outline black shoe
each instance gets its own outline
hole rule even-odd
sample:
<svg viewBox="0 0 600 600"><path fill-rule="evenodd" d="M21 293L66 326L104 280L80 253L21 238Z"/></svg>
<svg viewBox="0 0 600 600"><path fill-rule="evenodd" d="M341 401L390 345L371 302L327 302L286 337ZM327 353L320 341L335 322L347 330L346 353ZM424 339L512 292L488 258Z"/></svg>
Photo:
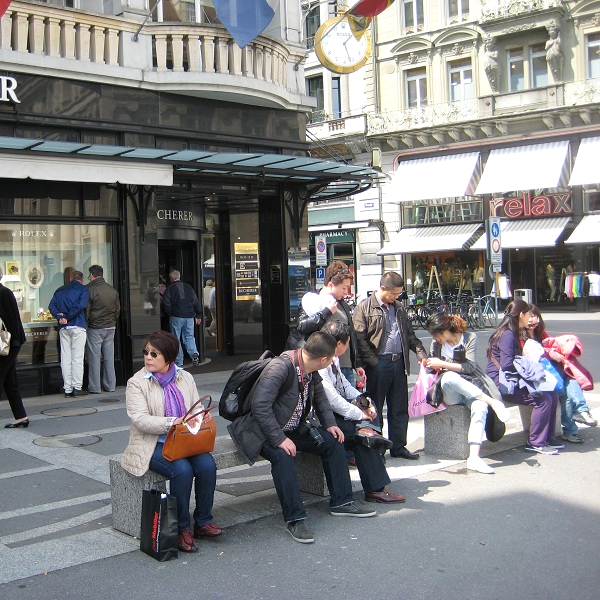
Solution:
<svg viewBox="0 0 600 600"><path fill-rule="evenodd" d="M377 450L381 450L385 451L394 445L391 441L372 429L364 427L357 430L355 434L355 440L361 443L369 448L373 448Z"/></svg>
<svg viewBox="0 0 600 600"><path fill-rule="evenodd" d="M395 451L390 451L390 455L394 458L401 458L409 460L418 460L421 456L417 453L412 453L404 447L399 450Z"/></svg>
<svg viewBox="0 0 600 600"><path fill-rule="evenodd" d="M289 522L287 525L287 530L295 541L302 543L308 544L314 542L314 535L307 526L304 520L299 520L294 522Z"/></svg>
<svg viewBox="0 0 600 600"><path fill-rule="evenodd" d="M87 396L88 394L88 392L84 390L80 389L74 389L71 394L72 397L78 397Z"/></svg>
<svg viewBox="0 0 600 600"><path fill-rule="evenodd" d="M198 354L196 353L195 353L192 358L192 364L195 368L196 367L200 365L200 359Z"/></svg>
<svg viewBox="0 0 600 600"><path fill-rule="evenodd" d="M69 392L65 392L65 395L64 393L65 398L72 397L73 397L73 391Z"/></svg>
<svg viewBox="0 0 600 600"><path fill-rule="evenodd" d="M29 420L27 417L26 419L21 421L17 422L10 423L5 425L5 428L27 428L29 425Z"/></svg>

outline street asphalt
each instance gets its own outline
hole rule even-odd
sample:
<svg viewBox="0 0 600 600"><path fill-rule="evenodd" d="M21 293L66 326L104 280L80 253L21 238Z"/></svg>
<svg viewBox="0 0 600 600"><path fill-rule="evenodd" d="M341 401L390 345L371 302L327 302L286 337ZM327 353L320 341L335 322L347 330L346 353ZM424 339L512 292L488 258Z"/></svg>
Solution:
<svg viewBox="0 0 600 600"><path fill-rule="evenodd" d="M463 461L442 460L422 453L419 462L387 458L392 490L407 496L406 505L376 505L379 515L368 519L330 517L327 499L306 495L310 525L317 540L312 546L295 543L285 530L267 464L220 470L214 509L215 521L226 528L221 538L200 541L200 552L160 564L139 551L139 541L112 529L108 460L119 457L127 443L129 425L124 404L124 387L115 392L70 400L58 395L25 400L31 423L28 429L4 430L11 417L7 401L0 402L0 599L87 599L165 597L272 599L318 598L451 599L486 599L597 600L600 596L600 574L597 557L600 546L600 428L581 427L584 445L570 445L557 456L542 456L524 452L525 433L511 433L512 419L501 443L484 445L483 455L496 470L494 476L468 472ZM600 314L545 314L549 333L577 333L584 343L583 363L599 382ZM218 371L195 376L200 392L218 398L230 372ZM409 449L416 451L423 449L423 420L414 418L409 425ZM600 419L600 394L593 391L585 394L594 415ZM477 333L482 364L490 331ZM351 470L356 500L363 500L356 469ZM217 419L219 435L227 436L225 421ZM421 329L417 333L428 347L430 339Z"/></svg>

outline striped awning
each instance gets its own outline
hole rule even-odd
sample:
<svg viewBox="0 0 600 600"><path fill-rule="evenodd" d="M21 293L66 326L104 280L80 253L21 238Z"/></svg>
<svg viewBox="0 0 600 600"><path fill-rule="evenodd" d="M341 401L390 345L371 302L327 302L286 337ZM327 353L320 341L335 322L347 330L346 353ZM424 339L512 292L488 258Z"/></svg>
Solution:
<svg viewBox="0 0 600 600"><path fill-rule="evenodd" d="M460 250L467 249L481 227L481 223L469 223L471 224L449 225L430 227L404 228L376 254L381 255L409 254L450 250Z"/></svg>
<svg viewBox="0 0 600 600"><path fill-rule="evenodd" d="M570 217L562 217L558 218L546 218L509 221L503 220L501 223L501 239L502 249L545 247L556 245L556 241L570 220ZM487 245L485 232L471 247L472 250L485 250Z"/></svg>
<svg viewBox="0 0 600 600"><path fill-rule="evenodd" d="M600 214L592 214L584 217L571 234L565 241L566 244L598 244L600 237Z"/></svg>

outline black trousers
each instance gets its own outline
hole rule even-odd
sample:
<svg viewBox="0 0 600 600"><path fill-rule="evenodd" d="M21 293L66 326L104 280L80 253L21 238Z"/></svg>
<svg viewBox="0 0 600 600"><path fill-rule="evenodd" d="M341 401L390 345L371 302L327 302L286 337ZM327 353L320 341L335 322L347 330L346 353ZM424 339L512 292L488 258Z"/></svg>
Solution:
<svg viewBox="0 0 600 600"><path fill-rule="evenodd" d="M20 346L11 346L8 356L0 356L0 390L4 390L15 420L24 419L27 415L22 400L17 378L16 367L16 362L17 356L20 351Z"/></svg>
<svg viewBox="0 0 600 600"><path fill-rule="evenodd" d="M344 445L347 450L353 451L363 490L367 493L381 490L391 482L387 472L383 458L380 452L373 448L369 448L361 443L356 441L354 436L356 421L349 421L336 414L336 421L339 428L343 431L345 440Z"/></svg>

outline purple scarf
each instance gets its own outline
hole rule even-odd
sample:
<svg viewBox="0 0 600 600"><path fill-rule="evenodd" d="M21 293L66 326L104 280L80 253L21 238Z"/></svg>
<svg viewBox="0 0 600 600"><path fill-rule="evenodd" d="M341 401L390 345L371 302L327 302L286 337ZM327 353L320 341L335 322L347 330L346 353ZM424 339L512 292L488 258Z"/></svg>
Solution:
<svg viewBox="0 0 600 600"><path fill-rule="evenodd" d="M187 411L184 402L183 394L175 384L176 366L172 363L167 373L163 374L157 372L152 374L163 390L165 407L165 416L174 417L182 417Z"/></svg>

